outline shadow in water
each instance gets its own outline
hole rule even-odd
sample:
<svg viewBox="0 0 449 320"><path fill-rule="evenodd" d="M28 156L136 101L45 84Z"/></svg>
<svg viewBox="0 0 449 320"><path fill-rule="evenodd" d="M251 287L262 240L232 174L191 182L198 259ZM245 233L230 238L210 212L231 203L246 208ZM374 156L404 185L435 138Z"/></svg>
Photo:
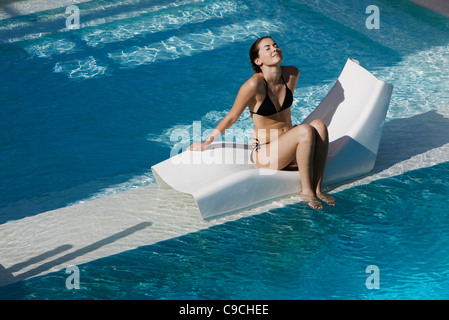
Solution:
<svg viewBox="0 0 449 320"><path fill-rule="evenodd" d="M19 10L11 6L14 2L21 2L19 1L8 0L6 1L0 2L0 16L4 16L3 19L6 18L8 18L20 15L21 13Z"/></svg>
<svg viewBox="0 0 449 320"><path fill-rule="evenodd" d="M385 123L377 155L373 169L366 174L335 183L331 183L327 186L332 189L342 185L352 183L363 178L386 170L401 162L405 161L413 157L427 152L433 149L437 149L449 143L449 106L442 109L430 111L407 118L394 119ZM416 163L416 169L420 168L420 164Z"/></svg>
<svg viewBox="0 0 449 320"><path fill-rule="evenodd" d="M73 247L67 244L61 246L23 262L16 264L7 269L0 265L0 286L4 286L19 281L24 280L42 273L86 254L94 251L104 246L126 237L136 232L145 229L153 224L150 222L141 222L141 223L117 233L79 249L64 255L51 261L46 262L33 269L24 272L15 276L12 273L20 270L27 266L56 255Z"/></svg>
<svg viewBox="0 0 449 320"><path fill-rule="evenodd" d="M62 245L54 249L37 256L29 259L29 260L19 263L16 264L8 268L7 271L11 273L19 271L30 265L32 265L45 260L53 256L55 256L59 254L72 248L74 246L70 245L66 244L67 245Z"/></svg>
<svg viewBox="0 0 449 320"><path fill-rule="evenodd" d="M449 143L449 119L436 111L430 111L425 113L408 118L395 119L385 123L375 166L372 173L378 173L392 166L397 163L404 161L412 157L442 146Z"/></svg>

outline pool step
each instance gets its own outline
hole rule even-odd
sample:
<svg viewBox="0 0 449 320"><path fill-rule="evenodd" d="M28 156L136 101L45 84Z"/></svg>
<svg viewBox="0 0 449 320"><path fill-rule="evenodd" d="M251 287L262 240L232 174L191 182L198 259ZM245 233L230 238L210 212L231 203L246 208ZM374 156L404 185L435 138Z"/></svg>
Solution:
<svg viewBox="0 0 449 320"><path fill-rule="evenodd" d="M126 25L119 21L115 21L93 30L87 30L83 33L82 38L90 47L96 47L111 43L129 40L139 36L144 36L161 32L178 30L188 25L201 24L210 20L224 18L240 13L246 12L249 8L243 5L239 5L234 1L214 1L216 2L198 3L189 3L183 6L177 7L171 10L162 10L150 15L144 19L139 19L135 21L127 21Z"/></svg>
<svg viewBox="0 0 449 320"><path fill-rule="evenodd" d="M223 47L228 44L247 40L253 38L257 35L267 35L275 31L279 31L283 29L282 25L267 21L257 19L235 24L227 25L221 27L206 29L198 33L189 33L180 37L173 36L158 42L150 43L144 46L129 46L123 49L110 51L105 58L103 53L101 58L91 56L73 59L66 61L58 61L54 68L55 72L66 74L70 78L80 80L101 76L114 70L114 65L109 62L113 62L121 67L129 68L172 60L193 55ZM48 45L34 45L26 49L30 52L41 57L51 56L53 51L61 53L71 44L63 43L59 46L55 43Z"/></svg>
<svg viewBox="0 0 449 320"><path fill-rule="evenodd" d="M88 49L92 54L85 57L70 57L65 61L57 61L54 67L54 72L65 73L69 78L81 80L101 76L107 73L107 68L111 69L110 62L114 62L122 67L130 68L140 65L176 59L219 48L228 44L246 40L284 30L282 23L260 19L248 20L236 23L230 23L226 20L221 24L214 23L213 27L202 27L204 22L231 17L236 14L242 15L248 11L248 7L233 1L214 1L200 2L195 0L189 1L169 3L174 8L163 7L167 10L155 10L161 7L153 7L151 12L143 18L129 20L124 23L122 19L144 12L148 13L148 9L130 11L114 17L108 17L108 22L101 19L94 19L81 23L96 28L83 28L71 37L49 37L38 42L34 41L24 48L30 55L42 58L48 58L60 54L69 54L86 45L93 49ZM162 32L169 31L178 35L157 41L149 42L143 46L137 45L133 38ZM112 49L106 56L103 50L99 50L101 57L96 56L96 49L112 44L114 48L116 42L123 42L122 49ZM185 28L180 32L174 32L186 26L196 24L197 32ZM89 13L86 8L82 11Z"/></svg>
<svg viewBox="0 0 449 320"><path fill-rule="evenodd" d="M49 9L36 7L34 11L31 10L27 15L25 10L19 11L4 5L0 8L0 12L4 13L5 18L0 21L0 43L9 43L32 39L36 39L48 34L69 31L70 29L66 28L66 21L70 14L66 14L66 6L60 6L55 4L55 8ZM183 6L202 2L202 0L182 0L178 1L174 0L169 2L162 0L157 1L151 0L126 0L118 2L100 1L93 1L81 2L82 0L76 4L79 8L80 20L80 28L92 26L96 26L112 22L140 16L148 13L170 8L178 8L182 10ZM59 4L71 2L68 0L62 0Z"/></svg>
<svg viewBox="0 0 449 320"><path fill-rule="evenodd" d="M272 32L282 30L284 26L265 20L256 19L254 20L246 21L239 23L204 30L198 33L192 33L179 37L171 37L160 42L152 43L145 46L133 46L125 49L112 52L108 54L109 58L125 67L131 67L176 59L223 47L227 44L253 39L259 35L267 35Z"/></svg>
<svg viewBox="0 0 449 320"><path fill-rule="evenodd" d="M58 1L50 0L42 0L38 1L34 0L21 0L23 1L5 2L0 2L0 20L12 18L14 17L32 14L38 12L50 10L58 8L65 7L64 8L70 5L91 1L92 0L56 0Z"/></svg>

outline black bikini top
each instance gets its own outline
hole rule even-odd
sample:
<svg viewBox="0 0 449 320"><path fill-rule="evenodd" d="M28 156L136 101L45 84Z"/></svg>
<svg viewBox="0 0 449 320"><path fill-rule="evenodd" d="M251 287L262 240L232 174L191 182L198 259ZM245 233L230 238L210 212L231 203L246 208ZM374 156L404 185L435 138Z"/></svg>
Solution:
<svg viewBox="0 0 449 320"><path fill-rule="evenodd" d="M279 110L276 109L275 105L274 105L269 97L268 92L268 84L265 79L264 79L266 83L266 96L264 100L256 112L254 112L250 111L251 114L255 114L263 116L270 116L289 108L292 104L293 100L293 95L291 91L288 87L282 75L281 77L282 79L286 88L286 92L283 104Z"/></svg>

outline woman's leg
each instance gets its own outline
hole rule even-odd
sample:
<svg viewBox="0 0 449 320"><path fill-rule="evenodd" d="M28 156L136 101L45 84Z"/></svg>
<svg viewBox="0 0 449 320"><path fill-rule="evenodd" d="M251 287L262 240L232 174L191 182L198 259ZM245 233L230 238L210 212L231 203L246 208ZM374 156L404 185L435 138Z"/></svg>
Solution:
<svg viewBox="0 0 449 320"><path fill-rule="evenodd" d="M285 168L295 160L298 164L302 188L300 195L308 204L311 207L318 210L322 208L322 204L318 199L316 193L316 187L313 182L313 164L315 157L315 129L310 125L305 124L294 127L277 139L272 140L270 144L262 146L257 153L256 161L257 167L278 170Z"/></svg>
<svg viewBox="0 0 449 320"><path fill-rule="evenodd" d="M309 124L316 130L315 137L315 156L313 160L313 184L317 197L328 204L334 206L336 203L335 199L331 196L327 194L323 193L321 189L324 171L328 153L329 142L327 126L322 120L314 120Z"/></svg>

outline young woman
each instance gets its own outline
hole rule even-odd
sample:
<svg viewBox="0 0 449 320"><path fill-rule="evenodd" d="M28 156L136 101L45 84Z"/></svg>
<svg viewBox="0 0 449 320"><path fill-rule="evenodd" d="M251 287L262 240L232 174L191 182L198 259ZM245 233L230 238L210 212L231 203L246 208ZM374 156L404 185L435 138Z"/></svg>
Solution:
<svg viewBox="0 0 449 320"><path fill-rule="evenodd" d="M302 189L300 193L301 198L308 203L311 208L319 210L323 207L321 200L330 205L336 205L335 199L321 190L322 180L329 146L327 128L324 122L320 120L315 120L308 124L292 126L290 107L293 101L293 95L299 76L299 70L293 66L281 66L283 59L282 51L270 36L257 39L250 49L250 58L255 74L242 85L230 111L220 122L210 136L203 142L195 142L188 148L195 151L203 150L237 121L247 106L248 106L254 123L252 157L257 167L278 170L299 170Z"/></svg>

